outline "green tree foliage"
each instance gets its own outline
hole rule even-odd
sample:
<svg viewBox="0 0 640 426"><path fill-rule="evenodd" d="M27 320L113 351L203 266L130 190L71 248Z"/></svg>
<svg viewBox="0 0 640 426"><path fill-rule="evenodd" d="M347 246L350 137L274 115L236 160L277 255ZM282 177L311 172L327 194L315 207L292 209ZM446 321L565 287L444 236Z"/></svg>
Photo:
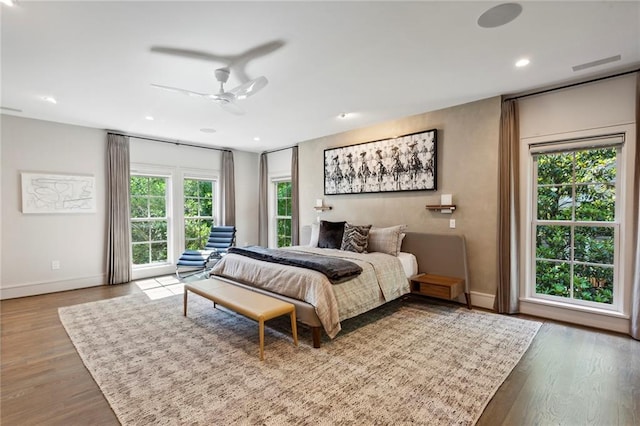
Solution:
<svg viewBox="0 0 640 426"><path fill-rule="evenodd" d="M166 262L168 257L166 206L166 178L146 176L131 176L130 183L130 204L132 248L132 261L134 265L141 265L159 262Z"/></svg>
<svg viewBox="0 0 640 426"><path fill-rule="evenodd" d="M291 217L292 213L291 198L291 181L276 182L277 208L277 217L276 221L277 239L277 246L282 247L291 246Z"/></svg>
<svg viewBox="0 0 640 426"><path fill-rule="evenodd" d="M606 225L615 221L616 148L601 148L577 151L537 155L537 218L540 223L536 226L536 293L546 294L610 304L613 300L614 227ZM589 222L606 222L597 226L588 226Z"/></svg>
<svg viewBox="0 0 640 426"><path fill-rule="evenodd" d="M215 222L213 212L213 181L193 179L184 179L184 206L185 228L185 248L193 250L201 249L206 245L211 229Z"/></svg>

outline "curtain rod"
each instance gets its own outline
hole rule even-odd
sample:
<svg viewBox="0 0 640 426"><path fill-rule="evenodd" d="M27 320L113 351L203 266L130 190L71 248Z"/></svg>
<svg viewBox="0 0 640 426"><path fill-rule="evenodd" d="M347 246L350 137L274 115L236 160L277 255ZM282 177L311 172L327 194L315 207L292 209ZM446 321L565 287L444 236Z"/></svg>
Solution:
<svg viewBox="0 0 640 426"><path fill-rule="evenodd" d="M172 144L180 146L185 146L204 149L215 150L224 152L226 151L231 152L231 150L229 149L213 147L208 147L206 146L183 143L177 140L176 141L166 140L156 138L152 138L148 137L112 131L107 130L107 133L110 133L116 135L128 137L155 142L163 143Z"/></svg>
<svg viewBox="0 0 640 426"><path fill-rule="evenodd" d="M515 100L546 93L554 91L573 87L585 84L587 84L621 76L638 72L640 71L640 67L635 69L611 75L605 76L600 77L588 80L569 84L561 86L542 90L517 96L508 96L503 100Z"/></svg>
<svg viewBox="0 0 640 426"><path fill-rule="evenodd" d="M294 148L295 147L299 145L297 144L294 145L277 149L266 151L262 152L265 154L268 154L277 152Z"/></svg>

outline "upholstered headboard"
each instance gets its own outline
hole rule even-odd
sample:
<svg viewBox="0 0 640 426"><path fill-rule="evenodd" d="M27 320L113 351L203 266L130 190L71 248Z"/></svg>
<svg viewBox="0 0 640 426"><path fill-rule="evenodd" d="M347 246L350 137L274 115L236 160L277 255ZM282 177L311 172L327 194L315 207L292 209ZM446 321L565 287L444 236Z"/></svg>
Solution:
<svg viewBox="0 0 640 426"><path fill-rule="evenodd" d="M464 236L458 235L435 234L412 232L407 232L402 244L402 251L411 253L416 256L418 264L418 271L421 273L429 273L461 278L465 278L465 292L469 293L470 286L467 263L466 244ZM310 242L311 226L302 226L300 236L300 244L305 245Z"/></svg>
<svg viewBox="0 0 640 426"><path fill-rule="evenodd" d="M461 278L465 278L465 292L468 293L470 284L469 281L466 250L466 244L464 236L458 235L432 234L427 233L407 232L402 244L402 251L411 253L416 256L418 264L418 269L420 273L429 273Z"/></svg>

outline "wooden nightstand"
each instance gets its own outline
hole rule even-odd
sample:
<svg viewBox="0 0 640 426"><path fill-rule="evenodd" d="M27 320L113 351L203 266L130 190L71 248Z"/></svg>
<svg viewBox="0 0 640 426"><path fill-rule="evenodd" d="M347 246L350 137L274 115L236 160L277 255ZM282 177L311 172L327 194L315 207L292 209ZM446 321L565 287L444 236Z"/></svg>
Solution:
<svg viewBox="0 0 640 426"><path fill-rule="evenodd" d="M464 292L468 309L472 309L471 306L470 294L465 292L465 280L461 278L450 277L432 274L421 274L411 277L411 293L427 296L452 300L456 298Z"/></svg>

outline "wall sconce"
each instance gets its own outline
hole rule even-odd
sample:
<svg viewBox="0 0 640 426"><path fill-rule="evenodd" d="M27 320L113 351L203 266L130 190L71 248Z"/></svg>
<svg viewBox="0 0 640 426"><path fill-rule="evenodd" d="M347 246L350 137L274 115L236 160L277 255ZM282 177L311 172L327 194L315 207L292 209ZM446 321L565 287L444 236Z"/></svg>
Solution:
<svg viewBox="0 0 640 426"><path fill-rule="evenodd" d="M333 209L332 208L331 206L326 206L323 204L323 200L322 198L320 199L316 199L316 202L314 208L317 212L323 212L329 210Z"/></svg>
<svg viewBox="0 0 640 426"><path fill-rule="evenodd" d="M328 210L330 210L333 208L330 206L326 206L323 204L323 200L321 197L320 199L316 199L316 202L314 208L317 213L316 219L317 223L320 223L320 214Z"/></svg>

